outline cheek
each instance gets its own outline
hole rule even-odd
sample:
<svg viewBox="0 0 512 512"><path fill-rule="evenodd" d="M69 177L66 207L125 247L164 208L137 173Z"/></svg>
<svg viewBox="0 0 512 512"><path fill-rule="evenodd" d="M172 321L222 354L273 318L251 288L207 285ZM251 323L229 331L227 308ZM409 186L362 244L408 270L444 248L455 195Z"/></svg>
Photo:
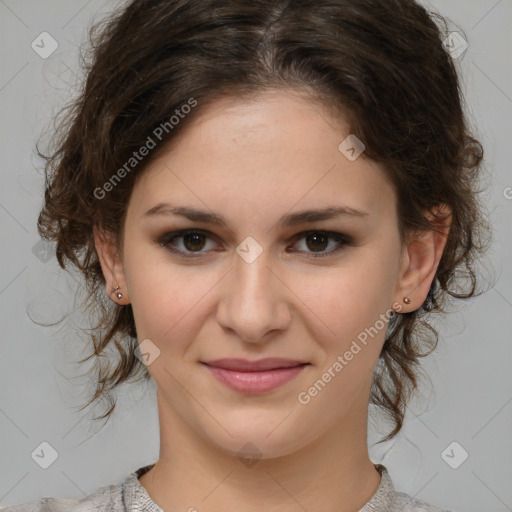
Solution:
<svg viewBox="0 0 512 512"><path fill-rule="evenodd" d="M321 321L314 319L319 328L313 333L316 343L322 347L322 354L317 361L323 382L329 382L328 386L329 390L319 402L335 400L342 396L347 400L366 390L369 383L384 342L390 320L394 314L391 310L398 265L394 247L389 247L378 250L374 248L359 252L357 262L333 269L320 280L312 276L305 280L299 295Z"/></svg>
<svg viewBox="0 0 512 512"><path fill-rule="evenodd" d="M322 349L318 352L317 367L309 382L301 390L299 401L302 408L307 403L305 410L314 415L323 416L327 423L338 421L354 403L364 403L368 398L372 376L384 342L391 315L386 297L391 295L389 280L381 278L384 274L376 269L370 272L368 266L364 272L354 269L341 269L329 279L322 281L322 287L317 287L318 281L311 280L310 286L304 285L304 293L308 297L305 301L322 321L314 320L319 329L311 330L316 345Z"/></svg>
<svg viewBox="0 0 512 512"><path fill-rule="evenodd" d="M381 251L361 251L357 257L357 262L311 275L301 276L300 285L294 288L303 302L325 325L323 338L328 339L336 336L344 340L348 337L356 335L363 329L373 324L383 314L391 308L398 266L396 257Z"/></svg>
<svg viewBox="0 0 512 512"><path fill-rule="evenodd" d="M127 244L125 250L125 270L136 327L139 340L149 338L161 345L171 338L176 342L183 337L177 335L187 324L192 314L198 314L201 309L201 298L206 292L211 277L204 273L204 279L199 277L191 279L195 269L185 267L181 268L171 262L164 249L138 249L135 244Z"/></svg>

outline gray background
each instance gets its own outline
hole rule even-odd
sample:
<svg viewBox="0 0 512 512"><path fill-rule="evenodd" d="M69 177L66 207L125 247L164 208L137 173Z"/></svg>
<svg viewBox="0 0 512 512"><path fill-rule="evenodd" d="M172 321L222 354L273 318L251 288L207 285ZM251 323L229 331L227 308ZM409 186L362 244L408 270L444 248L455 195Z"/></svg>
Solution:
<svg viewBox="0 0 512 512"><path fill-rule="evenodd" d="M77 328L83 318L76 312L59 328L37 326L29 318L50 323L66 312L72 312L77 276L63 273L52 256L39 251L36 221L41 204L44 179L33 147L40 134L51 131L50 117L69 99L80 76L77 64L77 47L85 38L89 22L116 6L107 0L72 1L0 0L0 57L1 153L0 222L1 229L0 310L3 339L0 345L0 504L7 505L47 496L82 497L101 486L120 481L131 471L157 460L159 444L154 384L125 386L121 389L117 411L109 424L100 430L101 422L93 424L87 411L78 412L89 389L86 374L87 367L72 362L82 356L83 339ZM438 10L463 31L470 47L457 61L462 77L470 119L486 151L487 187L485 198L495 237L488 255L484 276L491 284L487 293L469 302L439 324L441 337L437 351L423 362L431 381L422 383L422 394L412 403L403 430L397 439L369 450L374 462L385 463L398 489L421 499L456 510L486 512L512 510L512 381L510 374L512 359L512 259L510 222L512 210L511 136L512 114L511 57L512 2L508 0L439 0L425 4ZM30 454L45 440L58 451L58 459L46 470L37 465ZM57 40L59 47L47 60L40 57L30 45L44 30ZM456 469L452 469L440 454L455 440L470 456ZM371 427L370 443L377 439L378 431ZM461 448L454 449L452 460L460 456Z"/></svg>

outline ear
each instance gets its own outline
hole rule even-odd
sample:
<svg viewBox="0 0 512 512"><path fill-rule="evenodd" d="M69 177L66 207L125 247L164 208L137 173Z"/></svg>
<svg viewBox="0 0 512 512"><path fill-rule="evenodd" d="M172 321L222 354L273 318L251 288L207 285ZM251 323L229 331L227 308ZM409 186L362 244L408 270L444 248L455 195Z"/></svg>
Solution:
<svg viewBox="0 0 512 512"><path fill-rule="evenodd" d="M130 304L122 262L115 243L113 235L105 231L98 226L94 226L93 231L96 249L106 283L106 292L112 301L120 305ZM123 297L118 298L119 292Z"/></svg>
<svg viewBox="0 0 512 512"><path fill-rule="evenodd" d="M445 205L439 205L434 211L430 211L425 214L431 223L432 228L425 231L416 232L411 234L402 254L402 260L399 278L395 292L395 301L402 306L400 312L410 312L419 308L425 301L434 278L449 234L452 217L449 207ZM410 303L404 303L404 298L409 298Z"/></svg>

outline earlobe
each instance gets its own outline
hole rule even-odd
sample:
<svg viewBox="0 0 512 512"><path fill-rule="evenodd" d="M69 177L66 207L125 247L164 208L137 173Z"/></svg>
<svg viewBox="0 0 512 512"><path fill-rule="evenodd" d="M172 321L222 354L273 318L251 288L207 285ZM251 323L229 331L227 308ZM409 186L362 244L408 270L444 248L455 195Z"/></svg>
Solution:
<svg viewBox="0 0 512 512"><path fill-rule="evenodd" d="M431 228L425 231L418 231L410 236L410 240L404 250L400 275L395 294L395 301L405 304L401 311L406 313L420 308L427 296L437 271L448 237L451 220L451 214L448 208L443 205L434 212L427 212L426 216L431 224Z"/></svg>
<svg viewBox="0 0 512 512"><path fill-rule="evenodd" d="M120 305L127 305L129 301L123 269L114 240L113 236L96 226L93 229L96 250L105 280L106 292L111 300Z"/></svg>

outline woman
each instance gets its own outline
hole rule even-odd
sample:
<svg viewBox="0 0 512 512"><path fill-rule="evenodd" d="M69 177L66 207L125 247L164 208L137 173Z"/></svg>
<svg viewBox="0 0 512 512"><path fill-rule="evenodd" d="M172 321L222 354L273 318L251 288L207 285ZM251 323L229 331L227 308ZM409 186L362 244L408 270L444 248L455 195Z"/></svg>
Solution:
<svg viewBox="0 0 512 512"><path fill-rule="evenodd" d="M5 509L64 510L221 510L396 511L443 510L397 491L385 467L370 461L367 444L368 404L377 404L395 424L385 440L400 432L409 395L416 387L419 358L435 348L435 331L425 322L429 315L443 310L447 297L467 298L475 294L475 276L471 264L483 246L480 242L484 225L475 191L483 148L470 134L462 107L457 74L433 15L412 0L258 0L250 3L221 0L134 0L110 19L94 37L93 59L83 91L70 110L53 154L47 158L48 184L39 223L40 235L56 242L60 266L75 264L83 273L94 309L103 308L93 339L98 387L92 403L136 375L156 382L160 430L160 456L156 463L138 469L117 485L103 487L81 501L53 498ZM120 355L117 362L102 357L113 345Z"/></svg>

